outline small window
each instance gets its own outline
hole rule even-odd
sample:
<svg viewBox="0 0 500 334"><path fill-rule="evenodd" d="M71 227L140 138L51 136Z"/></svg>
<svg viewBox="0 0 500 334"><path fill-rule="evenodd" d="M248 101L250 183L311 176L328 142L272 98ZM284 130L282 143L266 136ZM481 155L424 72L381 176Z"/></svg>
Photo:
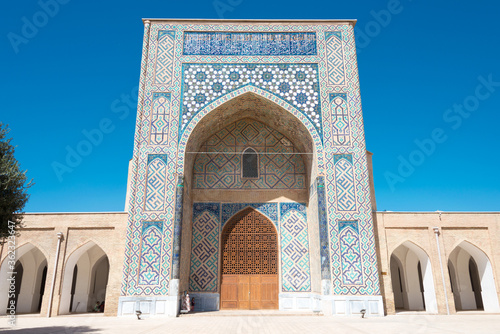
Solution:
<svg viewBox="0 0 500 334"><path fill-rule="evenodd" d="M258 178L258 156L257 152L253 149L252 148L248 148L244 151L242 159L242 177L245 178Z"/></svg>

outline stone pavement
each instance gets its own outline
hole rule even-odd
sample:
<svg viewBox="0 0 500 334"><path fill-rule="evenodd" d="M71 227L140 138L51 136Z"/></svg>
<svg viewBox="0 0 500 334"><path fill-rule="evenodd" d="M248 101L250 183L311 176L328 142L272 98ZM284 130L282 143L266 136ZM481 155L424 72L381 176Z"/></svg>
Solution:
<svg viewBox="0 0 500 334"><path fill-rule="evenodd" d="M0 318L0 333L24 333L28 334L41 333L114 333L124 334L131 333L194 333L198 334L205 333L209 334L214 333L250 333L283 333L287 334L298 333L312 334L353 333L367 333L371 334L380 333L388 334L393 333L500 333L500 315L493 315L474 313L464 313L456 315L444 316L417 314L401 314L383 317L362 319L358 317L337 317L294 315L277 315L256 311L252 314L235 312L232 316L227 314L217 315L192 315L175 318L152 318L146 319L107 317L91 314L63 316L49 318L32 315L21 315L17 317L17 323L15 327L8 326L6 317Z"/></svg>

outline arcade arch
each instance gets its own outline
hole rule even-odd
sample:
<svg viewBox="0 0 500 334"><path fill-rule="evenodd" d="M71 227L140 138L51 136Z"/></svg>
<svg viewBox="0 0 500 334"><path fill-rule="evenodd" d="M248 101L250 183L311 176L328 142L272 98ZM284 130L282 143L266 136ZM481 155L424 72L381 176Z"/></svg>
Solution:
<svg viewBox="0 0 500 334"><path fill-rule="evenodd" d="M500 310L497 292L491 264L486 254L476 246L466 241L462 241L450 254L448 261L448 265L455 306L457 310L483 310L487 312L497 312Z"/></svg>
<svg viewBox="0 0 500 334"><path fill-rule="evenodd" d="M59 314L80 313L90 312L97 301L102 302L105 300L109 271L109 263L108 258L104 251L96 244L92 240L73 252L67 259L63 275L62 288L59 310Z"/></svg>
<svg viewBox="0 0 500 334"><path fill-rule="evenodd" d="M0 269L0 278L4 283L0 285L0 314L6 314L8 305L11 299L15 299L16 310L16 314L29 313L36 313L40 312L42 302L45 295L45 290L47 271L47 260L45 256L39 248L30 243L27 243L17 248L15 253L17 258L14 270L10 268L8 257L4 260ZM9 299L9 290L12 284L5 284L11 276L9 272L14 272L15 279L11 280L15 286L15 296Z"/></svg>
<svg viewBox="0 0 500 334"><path fill-rule="evenodd" d="M409 241L406 241L393 251L390 261L391 275L395 306L397 310L425 311L428 313L438 313L436 296L430 260L428 256L420 247Z"/></svg>

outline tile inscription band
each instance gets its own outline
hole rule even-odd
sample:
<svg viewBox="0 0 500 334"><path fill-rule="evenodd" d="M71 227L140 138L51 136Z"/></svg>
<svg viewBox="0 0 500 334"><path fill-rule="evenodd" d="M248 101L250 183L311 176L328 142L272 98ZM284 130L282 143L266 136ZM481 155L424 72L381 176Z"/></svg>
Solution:
<svg viewBox="0 0 500 334"><path fill-rule="evenodd" d="M317 55L316 33L312 32L272 32L268 33L264 32L244 32L240 33L234 32L184 32L183 55L217 55L246 56L255 55L272 56L295 55Z"/></svg>

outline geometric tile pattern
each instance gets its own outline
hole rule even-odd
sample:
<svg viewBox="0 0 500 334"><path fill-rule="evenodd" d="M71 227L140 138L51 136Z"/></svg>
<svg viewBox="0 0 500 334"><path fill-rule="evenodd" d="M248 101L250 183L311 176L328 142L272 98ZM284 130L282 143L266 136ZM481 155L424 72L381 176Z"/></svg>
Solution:
<svg viewBox="0 0 500 334"><path fill-rule="evenodd" d="M338 37L342 42L345 81L343 85L331 86L329 81L320 81L323 94L321 102L328 112L324 112L324 138L325 154L324 159L325 171L326 207L328 219L328 231L330 246L330 255L332 294L337 295L379 295L380 291L372 216L370 201L370 195L362 114L357 63L353 28L343 29L341 25L324 30L324 32L341 32L341 34L326 34L324 39L332 40ZM360 251L362 255L361 260L363 271L363 284L357 285L344 285L342 277L342 258L338 227L338 221L358 221L358 226ZM352 211L339 211L337 195L336 163L339 154L351 154L352 178L355 184L347 198L354 199L356 209ZM349 141L349 145L339 145L338 132L334 125L339 117L345 122L343 114L347 112L349 131L343 133L350 136L344 142ZM346 102L345 107L340 103L343 110L339 109L335 110L337 96ZM319 69L321 74L328 76L328 69L320 65ZM325 44L319 43L317 48L326 47L326 40ZM330 102L330 94L336 94ZM346 207L343 203L341 208Z"/></svg>
<svg viewBox="0 0 500 334"><path fill-rule="evenodd" d="M146 196L146 202L145 211L160 211L164 209L166 180L167 159L166 155L148 155L148 166Z"/></svg>
<svg viewBox="0 0 500 334"><path fill-rule="evenodd" d="M325 32L325 39L327 42L327 57L328 79L330 85L343 85L345 82L345 74L343 54L342 45L342 31L336 31L334 32Z"/></svg>
<svg viewBox="0 0 500 334"><path fill-rule="evenodd" d="M282 292L298 292L311 291L311 283L309 263L309 252L306 208L305 204L297 203L280 203L280 227L281 249L282 287Z"/></svg>
<svg viewBox="0 0 500 334"><path fill-rule="evenodd" d="M277 56L290 55L316 55L316 34L312 32L304 32L254 33L219 32L185 32L184 36L183 55L190 55L262 55L269 56L273 55Z"/></svg>
<svg viewBox="0 0 500 334"><path fill-rule="evenodd" d="M326 186L327 208L329 220L328 226L329 230L332 294L337 295L380 295L380 290L373 227L370 203L367 169L362 167L366 166L366 152L361 153L352 154L352 165L355 171L355 181L357 186L355 195L357 211L338 211L337 204L335 186L336 184L334 175L327 173L326 178ZM359 285L346 284L344 278L342 269L346 259L342 252L348 249L345 245L340 245L344 242L340 238L338 221L357 221L360 259L363 275L362 281ZM334 157L338 157L334 154L326 154L326 166L334 166ZM347 159L339 159L344 161Z"/></svg>
<svg viewBox="0 0 500 334"><path fill-rule="evenodd" d="M157 53L155 82L162 84L167 84L171 82L173 74L174 49L175 35L175 31L158 31L158 48Z"/></svg>
<svg viewBox="0 0 500 334"><path fill-rule="evenodd" d="M248 207L254 208L255 209L271 220L278 230L278 203L222 203L221 214L221 230L228 220L240 211Z"/></svg>
<svg viewBox="0 0 500 334"><path fill-rule="evenodd" d="M133 156L130 166L132 173L129 184L130 193L128 209L129 214L127 224L125 257L124 261L121 291L121 296L168 296L171 276L173 229L175 202L176 178L174 172L176 168L175 150L164 146L148 146L150 139L149 133L151 125L150 109L153 105L153 93L167 93L166 87L151 88L154 83L158 31L155 29L154 38L151 34L151 24L146 20L143 41L140 78L139 83L138 104ZM141 262L143 239L143 222L157 222L162 221L162 228L161 235L157 235L160 240L160 250L157 254L156 262L159 266L159 284L142 284L148 282L143 280L139 283L141 268ZM155 158L160 158L166 165L164 182L165 186L163 206L162 210L146 211L146 201L148 166ZM177 128L177 122L175 118L175 128ZM160 233L158 229L155 233Z"/></svg>
<svg viewBox="0 0 500 334"><path fill-rule="evenodd" d="M218 256L219 234L219 221L220 217L219 213L220 203L194 203L193 210L196 214L193 215L191 261L189 291L204 292L217 292L218 286L217 282L218 270Z"/></svg>
<svg viewBox="0 0 500 334"><path fill-rule="evenodd" d="M320 248L321 270L321 279L331 279L330 262L329 242L328 235L328 219L326 209L325 182L323 176L318 176L316 180L317 192L318 204L317 202L318 210L319 233L320 241Z"/></svg>
<svg viewBox="0 0 500 334"><path fill-rule="evenodd" d="M180 135L185 130L187 125L196 114L207 105L222 96L236 90L241 87L249 85L258 87L279 97L302 112L313 124L318 132L322 137L321 112L319 97L319 89L317 64L257 64L253 63L241 64L220 64L206 63L202 64L182 64L183 86L182 91L182 115L180 115Z"/></svg>
<svg viewBox="0 0 500 334"><path fill-rule="evenodd" d="M331 132L332 140L334 145L344 146L348 146L351 144L350 135L349 119L346 94L344 93L329 93L330 106L331 128Z"/></svg>
<svg viewBox="0 0 500 334"><path fill-rule="evenodd" d="M193 174L193 188L204 189L304 189L306 181L306 172L301 154L292 154L298 151L287 138L275 130L259 122L249 119L242 119L228 126L214 134L200 147L200 151L205 153L198 153L195 160ZM258 153L258 178L242 178L242 152L250 147Z"/></svg>
<svg viewBox="0 0 500 334"><path fill-rule="evenodd" d="M171 93L163 93L154 93L152 112L151 128L150 133L150 145L164 145L168 143L169 126L170 116L170 105Z"/></svg>
<svg viewBox="0 0 500 334"><path fill-rule="evenodd" d="M354 176L354 171L352 163L352 155L337 155L334 157L335 169L335 179L337 202L337 207L339 211L355 211L356 209L355 183Z"/></svg>
<svg viewBox="0 0 500 334"><path fill-rule="evenodd" d="M339 232L341 260L342 266L342 279L344 285L363 285L363 279L361 259L360 244L357 221L339 221L338 226Z"/></svg>
<svg viewBox="0 0 500 334"><path fill-rule="evenodd" d="M160 271L161 249L163 225L162 222L143 222L140 263L139 278L139 285L159 285Z"/></svg>

